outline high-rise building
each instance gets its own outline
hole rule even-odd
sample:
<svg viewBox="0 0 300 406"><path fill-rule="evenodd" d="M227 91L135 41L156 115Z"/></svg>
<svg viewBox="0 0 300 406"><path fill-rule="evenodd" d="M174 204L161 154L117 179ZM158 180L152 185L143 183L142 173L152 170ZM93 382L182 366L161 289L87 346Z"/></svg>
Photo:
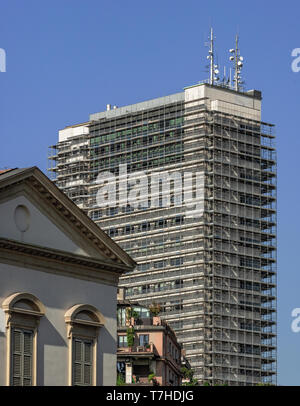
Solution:
<svg viewBox="0 0 300 406"><path fill-rule="evenodd" d="M90 115L89 122L67 127L59 132L59 142L50 149L50 170L57 185L72 199L138 263L136 270L121 277L120 286L125 288L126 298L148 306L154 303L160 305L161 315L174 330L200 383L239 385L276 382L276 159L273 125L261 121L261 91L244 91L224 85L202 83L186 88L179 93L123 107L107 106L107 110ZM110 199L108 207L104 207L104 198ZM110 187L103 186L105 175Z"/></svg>

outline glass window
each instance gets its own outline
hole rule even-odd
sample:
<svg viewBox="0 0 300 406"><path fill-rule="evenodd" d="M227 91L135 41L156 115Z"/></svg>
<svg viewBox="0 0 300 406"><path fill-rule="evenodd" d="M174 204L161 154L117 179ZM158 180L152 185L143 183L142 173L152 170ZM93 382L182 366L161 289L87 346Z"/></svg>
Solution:
<svg viewBox="0 0 300 406"><path fill-rule="evenodd" d="M141 346L145 346L149 344L149 336L148 334L146 335L139 335L139 345Z"/></svg>
<svg viewBox="0 0 300 406"><path fill-rule="evenodd" d="M138 314L140 318L145 318L150 317L150 313L149 309L141 307L133 307L133 310L138 313Z"/></svg>
<svg viewBox="0 0 300 406"><path fill-rule="evenodd" d="M118 336L118 346L119 348L123 347L127 347L128 346L127 341L127 336Z"/></svg>
<svg viewBox="0 0 300 406"><path fill-rule="evenodd" d="M119 308L117 312L118 319L117 322L118 320L118 325L121 326L125 326L126 324L126 310L123 306L122 308Z"/></svg>

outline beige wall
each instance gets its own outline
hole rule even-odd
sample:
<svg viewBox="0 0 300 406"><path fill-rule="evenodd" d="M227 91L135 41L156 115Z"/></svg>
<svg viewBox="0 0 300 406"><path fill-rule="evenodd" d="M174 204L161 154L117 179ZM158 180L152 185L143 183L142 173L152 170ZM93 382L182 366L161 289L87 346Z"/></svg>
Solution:
<svg viewBox="0 0 300 406"><path fill-rule="evenodd" d="M89 129L88 126L82 125L77 125L79 126L68 127L59 131L59 142L65 141L72 137L77 136L83 135L87 135L89 133ZM88 145L88 140L86 142Z"/></svg>
<svg viewBox="0 0 300 406"><path fill-rule="evenodd" d="M1 220L0 237L11 239L25 243L34 244L54 249L57 249L81 255L88 255L85 251L68 238L64 231L60 229L30 201L25 196L21 195L0 204L0 216ZM29 227L26 232L22 232L18 229L15 218L15 209L21 205L26 206L29 212Z"/></svg>
<svg viewBox="0 0 300 406"><path fill-rule="evenodd" d="M185 89L185 101L188 102L206 97L210 100L205 101L208 108L230 114L237 115L247 118L261 121L261 101L252 97L235 92L227 91L222 88L208 86L204 84L194 86Z"/></svg>
<svg viewBox="0 0 300 406"><path fill-rule="evenodd" d="M116 302L117 288L92 282L67 277L4 264L0 264L0 309L4 299L14 293L19 292L27 292L36 296L44 305L46 309L46 315L41 318L38 334L37 353L37 385L68 385L68 363L67 330L64 318L65 312L74 305L80 303L93 305L105 316L105 326L100 329L98 344L98 350L97 363L98 367L97 380L97 385L116 385ZM0 385L5 385L6 367L6 331L3 318L3 314L1 310L0 315Z"/></svg>

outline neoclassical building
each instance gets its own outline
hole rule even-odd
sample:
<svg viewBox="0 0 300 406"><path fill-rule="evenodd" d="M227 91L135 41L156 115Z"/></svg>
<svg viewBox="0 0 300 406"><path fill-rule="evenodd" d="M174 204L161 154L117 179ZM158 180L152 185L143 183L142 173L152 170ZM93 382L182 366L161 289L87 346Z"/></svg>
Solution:
<svg viewBox="0 0 300 406"><path fill-rule="evenodd" d="M116 381L116 358L117 322L116 318L117 286L120 275L133 269L136 263L92 221L36 167L24 169L16 169L0 172L0 367L0 385L86 385L114 385Z"/></svg>

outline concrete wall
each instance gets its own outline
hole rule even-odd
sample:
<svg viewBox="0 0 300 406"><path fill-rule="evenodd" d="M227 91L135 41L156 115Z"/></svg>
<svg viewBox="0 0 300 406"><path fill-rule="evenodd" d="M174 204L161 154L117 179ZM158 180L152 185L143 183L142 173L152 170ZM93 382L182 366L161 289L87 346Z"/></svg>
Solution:
<svg viewBox="0 0 300 406"><path fill-rule="evenodd" d="M27 292L36 296L44 305L46 309L46 314L41 320L38 333L37 354L37 385L68 385L68 363L67 330L64 318L65 312L75 304L90 304L96 307L103 315L106 321L104 327L100 329L98 342L97 369L97 385L114 385L116 381L116 304L117 288L100 284L29 269L12 266L0 263L0 309L4 299L16 292ZM5 385L6 367L6 332L3 314L1 309L0 318L0 385Z"/></svg>
<svg viewBox="0 0 300 406"><path fill-rule="evenodd" d="M202 84L191 87L185 89L185 102L191 102L198 99L206 97L209 98L208 104L208 108L226 113L260 121L261 119L261 101L253 97L218 87L212 87L205 84Z"/></svg>
<svg viewBox="0 0 300 406"><path fill-rule="evenodd" d="M72 137L83 135L87 135L89 133L89 129L87 126L83 125L77 125L79 126L69 127L68 127L59 131L59 142L65 141Z"/></svg>

